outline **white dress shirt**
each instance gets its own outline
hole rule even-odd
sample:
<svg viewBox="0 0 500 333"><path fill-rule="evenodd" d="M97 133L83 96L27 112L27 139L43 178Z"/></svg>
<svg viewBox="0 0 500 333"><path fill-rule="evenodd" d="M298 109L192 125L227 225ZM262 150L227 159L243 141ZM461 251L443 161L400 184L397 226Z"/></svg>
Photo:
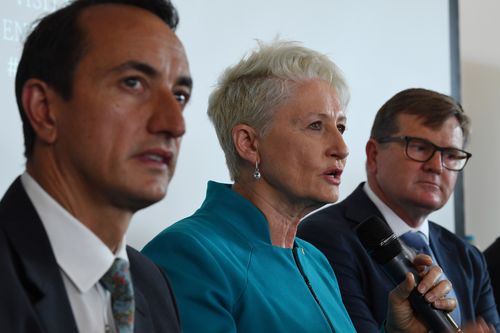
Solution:
<svg viewBox="0 0 500 333"><path fill-rule="evenodd" d="M110 293L100 284L99 280L111 266L117 256L128 261L125 238L121 242L115 254L89 229L81 223L49 195L26 171L21 177L21 181L42 222L47 234L58 264L79 332L86 333L101 333L115 332L114 322L111 310L111 300Z"/></svg>
<svg viewBox="0 0 500 333"><path fill-rule="evenodd" d="M429 245L429 227L427 218L420 226L416 228L412 228L407 224L373 192L367 181L364 185L363 189L369 198L375 205L382 214L384 218L396 236L400 236L405 233L409 231L419 231L424 234L427 245Z"/></svg>

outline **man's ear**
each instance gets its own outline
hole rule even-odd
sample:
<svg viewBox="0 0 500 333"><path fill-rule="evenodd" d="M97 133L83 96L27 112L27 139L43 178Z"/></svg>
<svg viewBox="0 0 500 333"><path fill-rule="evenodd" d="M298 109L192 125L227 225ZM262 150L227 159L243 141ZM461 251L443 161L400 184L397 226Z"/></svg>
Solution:
<svg viewBox="0 0 500 333"><path fill-rule="evenodd" d="M38 79L30 79L25 82L22 92L22 103L24 112L36 134L38 140L50 144L55 142L57 136L56 123L56 112L55 114L53 99L56 95L56 93L45 82Z"/></svg>
<svg viewBox="0 0 500 333"><path fill-rule="evenodd" d="M370 138L366 144L365 149L367 161L366 164L367 168L367 172L372 174L376 174L377 170L377 164L378 148L378 143L375 139L371 138Z"/></svg>
<svg viewBox="0 0 500 333"><path fill-rule="evenodd" d="M235 146L236 150L241 158L249 162L253 165L261 159L258 152L258 136L254 128L245 124L237 124L232 130L232 136Z"/></svg>

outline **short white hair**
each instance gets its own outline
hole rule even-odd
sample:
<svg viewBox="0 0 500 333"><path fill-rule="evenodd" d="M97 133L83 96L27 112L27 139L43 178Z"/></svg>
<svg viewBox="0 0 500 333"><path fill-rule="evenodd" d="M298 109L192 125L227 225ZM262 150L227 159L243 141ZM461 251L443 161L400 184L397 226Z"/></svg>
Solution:
<svg viewBox="0 0 500 333"><path fill-rule="evenodd" d="M325 55L305 47L298 42L275 40L268 44L258 41L258 47L251 52L235 65L226 69L220 77L216 86L209 98L208 115L214 125L220 144L224 152L231 179L236 181L239 176L241 159L235 148L232 136L232 129L239 124L246 124L254 128L259 135L264 135L271 123L275 110L281 106L291 95L299 83L315 79L319 79L329 82L336 91L341 109L345 110L349 100L349 90L341 70Z"/></svg>

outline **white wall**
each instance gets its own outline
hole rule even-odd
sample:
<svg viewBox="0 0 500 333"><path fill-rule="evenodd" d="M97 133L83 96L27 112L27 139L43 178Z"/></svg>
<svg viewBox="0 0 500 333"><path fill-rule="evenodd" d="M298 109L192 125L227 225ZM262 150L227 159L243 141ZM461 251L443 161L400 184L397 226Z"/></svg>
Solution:
<svg viewBox="0 0 500 333"><path fill-rule="evenodd" d="M188 129L183 141L177 172L169 190L167 199L137 214L128 233L129 242L140 248L158 232L175 221L192 213L202 202L207 180L228 181L224 159L213 130L205 113L208 95L218 76L225 67L236 62L248 50L256 45L255 39L270 40L279 34L283 38L301 41L307 46L327 54L343 69L351 87L352 97L348 111L348 128L346 139L351 151L341 190L342 197L346 197L364 178L364 148L375 113L382 104L396 92L409 87L424 87L450 94L450 72L448 0L405 1L401 0L358 1L346 0L311 0L307 2L295 0L259 0L245 1L223 0L176 0L181 19L178 33L186 48L195 82L192 101L185 112ZM0 194L23 168L21 127L13 97L13 79L0 72L0 92L3 103L0 122L3 126L0 136L1 151L3 156L0 177ZM453 198L448 205L434 215L434 219L450 229L454 230ZM7 60L18 52L11 50L15 42L0 40L0 69L6 68ZM15 0L8 6L0 3L0 19L14 15L19 3L27 0ZM35 17L39 13L24 6L30 16Z"/></svg>
<svg viewBox="0 0 500 333"><path fill-rule="evenodd" d="M500 46L499 39L500 23L499 19L500 11L500 2L493 0L483 0L479 2L466 0L459 1L461 67L462 79L462 98L464 109L472 116L472 127L473 131L469 148L473 155L466 169L464 186L465 193L466 232L475 235L477 245L484 250L490 244L500 235L500 178L499 174L500 166L500 135L499 131L500 117Z"/></svg>

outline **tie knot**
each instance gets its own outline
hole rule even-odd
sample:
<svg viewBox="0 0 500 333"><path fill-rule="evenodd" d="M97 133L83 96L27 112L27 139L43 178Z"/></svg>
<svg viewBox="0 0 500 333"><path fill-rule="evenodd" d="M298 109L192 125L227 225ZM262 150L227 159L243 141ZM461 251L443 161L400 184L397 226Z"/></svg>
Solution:
<svg viewBox="0 0 500 333"><path fill-rule="evenodd" d="M130 284L130 278L129 265L127 261L120 258L116 258L112 265L109 269L103 276L100 280L101 284L113 295L117 289L125 288L126 284Z"/></svg>
<svg viewBox="0 0 500 333"><path fill-rule="evenodd" d="M407 245L413 248L419 253L424 253L430 255L430 249L426 242L425 236L423 233L419 232L415 232L409 231L400 236L400 240L401 238L405 243Z"/></svg>

